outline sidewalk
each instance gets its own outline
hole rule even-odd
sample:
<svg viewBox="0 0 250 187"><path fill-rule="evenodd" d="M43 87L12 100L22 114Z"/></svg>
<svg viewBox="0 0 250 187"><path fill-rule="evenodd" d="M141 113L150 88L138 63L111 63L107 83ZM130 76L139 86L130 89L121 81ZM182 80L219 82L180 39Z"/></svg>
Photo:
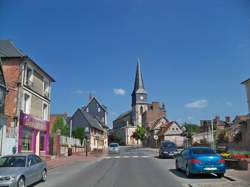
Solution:
<svg viewBox="0 0 250 187"><path fill-rule="evenodd" d="M105 155L105 151L104 153L89 153L87 158L85 155L85 153L81 153L73 154L73 155L68 157L64 156L56 157L55 159L47 160L46 162L49 170L62 166L70 165L79 162L94 161L99 159Z"/></svg>
<svg viewBox="0 0 250 187"><path fill-rule="evenodd" d="M237 170L231 169L233 170L227 170L226 174L224 175L227 176L233 179L243 180L244 181L250 185L250 162L248 165L248 169L247 171L241 170Z"/></svg>

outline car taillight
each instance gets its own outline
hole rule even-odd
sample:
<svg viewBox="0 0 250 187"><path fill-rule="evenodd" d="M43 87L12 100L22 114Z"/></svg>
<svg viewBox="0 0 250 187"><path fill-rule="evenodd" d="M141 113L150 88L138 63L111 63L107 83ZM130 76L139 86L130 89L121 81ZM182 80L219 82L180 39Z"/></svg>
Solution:
<svg viewBox="0 0 250 187"><path fill-rule="evenodd" d="M224 164L225 162L225 160L224 159L220 159L219 162L219 163Z"/></svg>
<svg viewBox="0 0 250 187"><path fill-rule="evenodd" d="M201 161L197 159L192 159L191 162L191 164L201 164Z"/></svg>

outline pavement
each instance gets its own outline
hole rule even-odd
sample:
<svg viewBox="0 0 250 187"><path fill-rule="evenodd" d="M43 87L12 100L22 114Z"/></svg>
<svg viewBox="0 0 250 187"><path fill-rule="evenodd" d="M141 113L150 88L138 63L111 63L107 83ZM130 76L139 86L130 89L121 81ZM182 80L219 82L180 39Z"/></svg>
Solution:
<svg viewBox="0 0 250 187"><path fill-rule="evenodd" d="M180 186L189 187L235 187L233 186L241 187L250 186L249 182L239 179L231 180L231 178L222 178L220 179L213 175L197 176L187 179L184 173L175 170L175 159L161 159L157 158L158 153L155 149L145 148L125 147L121 147L121 151L120 154L112 155L107 154L98 159L88 160L76 162L68 165L64 165L53 169L49 171L47 182L35 184L34 186L43 187L67 187L71 186L78 187L149 187L182 187Z"/></svg>

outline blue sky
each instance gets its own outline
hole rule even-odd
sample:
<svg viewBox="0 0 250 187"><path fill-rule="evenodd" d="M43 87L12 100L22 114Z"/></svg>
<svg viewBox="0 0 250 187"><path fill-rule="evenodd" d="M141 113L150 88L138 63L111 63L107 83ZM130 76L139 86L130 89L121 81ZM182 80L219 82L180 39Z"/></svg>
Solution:
<svg viewBox="0 0 250 187"><path fill-rule="evenodd" d="M56 82L53 87L52 113L67 113L72 114L76 108L86 104L88 97L87 92L93 91L95 96L109 108L109 123L122 112L130 109L132 92L137 58L140 57L145 86L149 94L149 101L157 100L165 103L167 108L167 115L170 120L197 122L201 119L210 119L217 114L223 117L227 115L245 114L248 112L244 87L239 83L250 77L250 1L246 0L177 0L173 1L167 0L122 0L56 1L0 0L0 39L11 39L20 48L30 56L55 78ZM114 88L119 93L124 95L115 95Z"/></svg>

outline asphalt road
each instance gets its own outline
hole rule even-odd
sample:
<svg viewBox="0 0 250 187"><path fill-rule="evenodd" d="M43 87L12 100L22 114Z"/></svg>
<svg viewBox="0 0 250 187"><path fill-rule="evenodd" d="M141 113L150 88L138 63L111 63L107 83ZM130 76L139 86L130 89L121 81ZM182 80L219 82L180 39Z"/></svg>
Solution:
<svg viewBox="0 0 250 187"><path fill-rule="evenodd" d="M174 159L158 159L156 150L142 148L138 149L131 147L121 147L121 153L116 155L107 155L102 159L93 163L78 163L70 166L60 167L49 172L48 181L45 183L41 183L34 185L40 187L165 187L196 186L203 184L212 184L216 186L215 184L226 184L230 181L226 179L219 179L212 175L204 176L198 176L191 179L186 178L184 174L175 170L175 163Z"/></svg>

